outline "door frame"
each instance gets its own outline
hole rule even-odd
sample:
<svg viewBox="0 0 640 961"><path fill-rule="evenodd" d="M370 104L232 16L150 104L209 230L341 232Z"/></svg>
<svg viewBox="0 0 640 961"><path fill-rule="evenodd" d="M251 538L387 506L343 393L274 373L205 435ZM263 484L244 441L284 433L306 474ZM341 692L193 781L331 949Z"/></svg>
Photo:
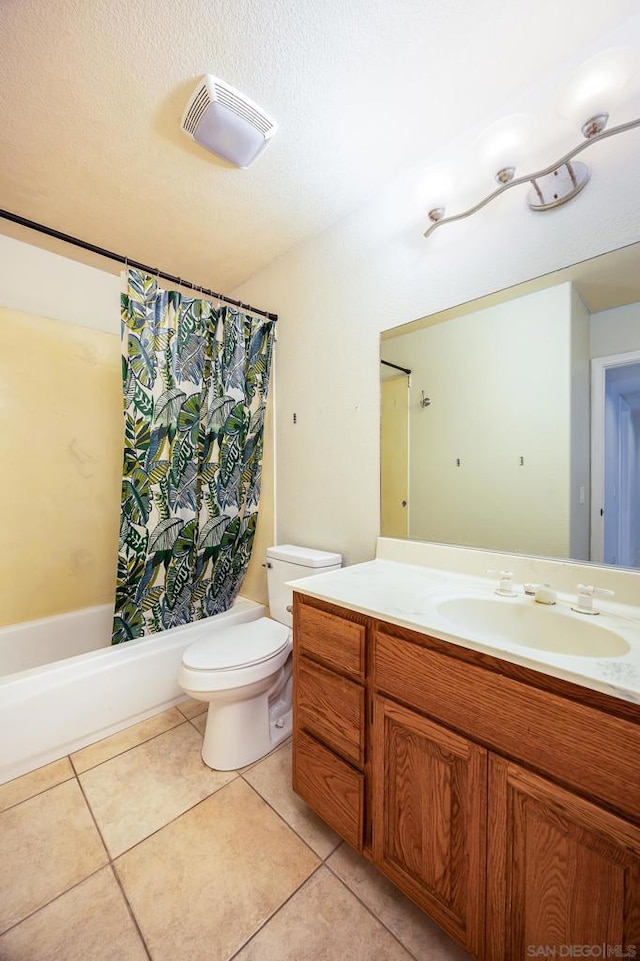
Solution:
<svg viewBox="0 0 640 961"><path fill-rule="evenodd" d="M407 539L410 535L410 513L411 509L410 486L410 431L411 378L409 374L401 373L381 378L380 383L380 530L383 536L403 537ZM406 405L403 409L405 421L403 428L405 433L406 451L404 466L406 474L405 483L405 504L403 517L405 528L404 534L386 534L382 533L382 522L384 507L384 488L383 479L384 475L383 424L385 420L385 384L391 382L396 383L400 386L404 385L406 389Z"/></svg>
<svg viewBox="0 0 640 961"><path fill-rule="evenodd" d="M640 349L622 353L593 358L591 362L591 519L590 542L590 561L604 564L604 472L605 450L604 437L606 372L610 369L640 363Z"/></svg>

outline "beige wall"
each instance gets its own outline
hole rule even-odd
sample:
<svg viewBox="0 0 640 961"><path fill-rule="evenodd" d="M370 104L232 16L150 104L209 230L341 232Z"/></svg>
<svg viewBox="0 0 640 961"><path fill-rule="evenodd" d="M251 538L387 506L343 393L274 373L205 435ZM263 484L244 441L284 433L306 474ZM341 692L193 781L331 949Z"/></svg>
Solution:
<svg viewBox="0 0 640 961"><path fill-rule="evenodd" d="M608 310L591 315L591 358L599 357L640 350L640 303L634 303L629 305Z"/></svg>
<svg viewBox="0 0 640 961"><path fill-rule="evenodd" d="M109 264L110 270L99 269L47 250L36 246L41 238L44 243L49 243L49 238L22 229L22 234L28 237L27 242L0 235L0 305L116 335L120 335L120 294L121 284L118 264Z"/></svg>
<svg viewBox="0 0 640 961"><path fill-rule="evenodd" d="M111 601L114 594L122 462L122 432L123 428L119 338L114 335L0 307L0 383L2 387L2 428L0 432L0 502L3 506L3 547L0 553L0 623L9 624Z"/></svg>
<svg viewBox="0 0 640 961"><path fill-rule="evenodd" d="M122 404L120 374L120 274L93 267L15 239L0 235L0 315L2 346L0 353L0 487L5 545L0 554L0 625L19 622L113 600L119 516L122 457ZM266 603L266 574L261 565L266 547L274 543L274 376L268 405L260 514L252 558L242 592L244 596Z"/></svg>

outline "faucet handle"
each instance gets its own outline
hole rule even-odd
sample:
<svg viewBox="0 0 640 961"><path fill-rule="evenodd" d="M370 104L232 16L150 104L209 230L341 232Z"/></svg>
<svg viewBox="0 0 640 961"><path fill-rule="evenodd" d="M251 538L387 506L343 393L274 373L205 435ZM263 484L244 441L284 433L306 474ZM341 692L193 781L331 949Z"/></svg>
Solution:
<svg viewBox="0 0 640 961"><path fill-rule="evenodd" d="M514 587L512 580L513 576L513 572L509 571L504 571L489 569L486 573L493 575L497 575L499 578L499 584L495 589L495 593L504 596L515 596L517 592Z"/></svg>
<svg viewBox="0 0 640 961"><path fill-rule="evenodd" d="M572 605L572 610L583 614L596 615L600 613L593 605L593 600L594 596L615 596L615 591L601 588L591 585L585 585L579 584L577 587L577 598L576 603Z"/></svg>

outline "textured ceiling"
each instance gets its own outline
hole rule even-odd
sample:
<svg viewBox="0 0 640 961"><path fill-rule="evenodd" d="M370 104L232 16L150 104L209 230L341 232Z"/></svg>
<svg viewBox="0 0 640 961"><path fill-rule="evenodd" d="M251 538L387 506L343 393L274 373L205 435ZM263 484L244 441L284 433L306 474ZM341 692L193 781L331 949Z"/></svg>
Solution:
<svg viewBox="0 0 640 961"><path fill-rule="evenodd" d="M2 207L218 290L230 290L308 236L321 230L353 209L381 184L483 120L500 116L501 106L637 12L637 0L532 0L508 4L501 0L126 0L0 0L0 203ZM199 78L211 71L262 105L280 124L275 140L250 169L238 170L202 150L178 130L183 109Z"/></svg>

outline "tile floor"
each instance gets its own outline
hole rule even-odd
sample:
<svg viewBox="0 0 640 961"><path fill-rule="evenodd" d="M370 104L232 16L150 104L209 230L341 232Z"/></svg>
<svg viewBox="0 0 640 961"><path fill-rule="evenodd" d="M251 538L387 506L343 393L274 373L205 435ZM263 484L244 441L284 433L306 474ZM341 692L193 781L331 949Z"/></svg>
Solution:
<svg viewBox="0 0 640 961"><path fill-rule="evenodd" d="M188 702L0 787L0 961L296 961L462 961L468 957L368 863L346 845L294 795L290 787L291 751L289 743L240 773L211 772L200 759L204 719L201 702Z"/></svg>

